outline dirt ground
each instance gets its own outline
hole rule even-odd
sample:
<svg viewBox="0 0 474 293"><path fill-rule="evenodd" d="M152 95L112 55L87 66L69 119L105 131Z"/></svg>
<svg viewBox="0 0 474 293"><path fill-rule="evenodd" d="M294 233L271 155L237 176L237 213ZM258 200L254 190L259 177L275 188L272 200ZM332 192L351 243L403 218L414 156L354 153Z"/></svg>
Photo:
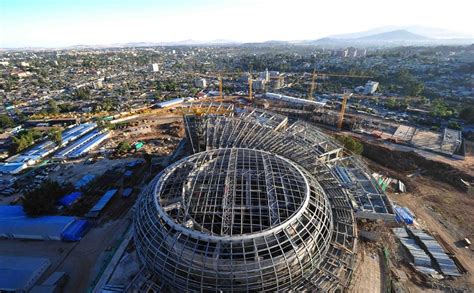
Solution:
<svg viewBox="0 0 474 293"><path fill-rule="evenodd" d="M137 160L137 158L127 157L129 158L110 160L106 158L101 159L92 164L85 164L83 159L75 161L71 161L61 164L61 168L56 171L51 173L48 175L51 180L62 182L75 182L82 178L85 174L92 174L98 176L102 174L106 171L115 167L119 166L123 166L133 161Z"/></svg>
<svg viewBox="0 0 474 293"><path fill-rule="evenodd" d="M171 116L167 117L151 116L145 116L138 119L138 118L117 126L117 128L114 132L114 136L107 142L106 148L113 149L121 142L127 142L131 145L139 141L144 142L144 145L142 151L156 155L161 156L167 155L173 151L177 146L179 142L185 135L184 125L181 116Z"/></svg>
<svg viewBox="0 0 474 293"><path fill-rule="evenodd" d="M474 214L472 210L474 207L474 198L466 200L458 200L458 198L466 197L466 195L459 194L450 187L424 178L420 178L421 183L417 184L418 190L417 194L409 193L401 195L391 195L391 198L398 203L409 208L417 217L416 221L423 228L427 230L432 234L436 233L449 244L456 254L456 256L462 264L470 273L454 281L452 285L461 285L465 282L474 288L474 252L470 249L465 248L458 243L468 235L463 233L469 233L471 240L474 229ZM442 210L442 214L437 212Z"/></svg>
<svg viewBox="0 0 474 293"><path fill-rule="evenodd" d="M447 287L461 289L474 288L474 247L468 248L464 248L464 238L474 239L474 195L472 191L462 191L455 187L447 183L435 179L431 176L419 175L408 178L408 173L387 168L371 160L364 158L370 169L394 178L401 179L406 185L409 192L405 193L397 193L392 190L388 190L387 193L390 199L400 205L408 207L416 216L415 224L421 228L426 230L432 235L436 234L445 241L454 252L462 265L467 269L469 273L453 280L442 281L442 285L447 285ZM405 286L411 292L421 292L420 288L412 282L413 273L405 272L407 276Z"/></svg>
<svg viewBox="0 0 474 293"><path fill-rule="evenodd" d="M381 269L379 255L374 252L369 252L363 249L362 248L358 256L358 266L355 271L353 276L352 285L349 292L359 293L372 292L382 292L382 283Z"/></svg>

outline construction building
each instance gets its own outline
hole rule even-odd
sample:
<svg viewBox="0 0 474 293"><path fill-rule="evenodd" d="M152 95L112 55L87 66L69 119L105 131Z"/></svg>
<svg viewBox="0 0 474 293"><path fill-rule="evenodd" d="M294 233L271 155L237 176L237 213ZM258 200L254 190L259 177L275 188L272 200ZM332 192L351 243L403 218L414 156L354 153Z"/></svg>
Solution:
<svg viewBox="0 0 474 293"><path fill-rule="evenodd" d="M373 94L377 90L379 83L374 81L368 81L365 86L364 90L364 94Z"/></svg>
<svg viewBox="0 0 474 293"><path fill-rule="evenodd" d="M139 200L136 209L134 239L138 255L143 267L139 289L174 291L342 291L348 288L356 260L357 236L356 217L394 220L393 206L359 159L344 152L341 146L314 126L300 121L290 123L286 116L252 108L218 114L206 115L206 109L226 107L203 103L193 108L201 106L203 110L197 115L190 110L184 117L188 144L193 154L171 165L155 177Z"/></svg>
<svg viewBox="0 0 474 293"><path fill-rule="evenodd" d="M195 79L194 82L194 86L198 88L206 88L207 85L206 80L207 79L201 78L197 79Z"/></svg>
<svg viewBox="0 0 474 293"><path fill-rule="evenodd" d="M148 69L149 69L150 72L158 72L159 70L159 65L155 63L151 64L150 64Z"/></svg>

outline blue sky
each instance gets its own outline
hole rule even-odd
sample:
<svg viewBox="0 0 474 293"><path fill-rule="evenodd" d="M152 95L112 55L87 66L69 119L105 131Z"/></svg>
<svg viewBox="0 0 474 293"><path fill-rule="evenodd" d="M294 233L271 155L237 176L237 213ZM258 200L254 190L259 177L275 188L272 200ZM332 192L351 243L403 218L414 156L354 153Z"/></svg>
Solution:
<svg viewBox="0 0 474 293"><path fill-rule="evenodd" d="M179 0L170 1L156 0L96 0L0 0L0 47L45 46L49 47L82 44L106 44L128 42L142 42L178 41L189 39L205 41L219 39L242 41L288 40L315 39L333 34L361 31L383 26L396 25L420 25L438 27L473 35L474 19L471 14L474 9L474 0L431 1L425 0L358 0L354 1L280 0Z"/></svg>

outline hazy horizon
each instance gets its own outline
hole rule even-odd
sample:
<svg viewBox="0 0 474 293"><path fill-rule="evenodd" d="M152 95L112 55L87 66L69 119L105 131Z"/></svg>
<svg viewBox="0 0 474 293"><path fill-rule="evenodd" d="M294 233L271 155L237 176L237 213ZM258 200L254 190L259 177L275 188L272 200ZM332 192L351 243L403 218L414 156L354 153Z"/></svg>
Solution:
<svg viewBox="0 0 474 293"><path fill-rule="evenodd" d="M374 0L363 0L345 3L337 2L320 2L304 0L238 0L222 1L206 0L200 1L186 0L164 1L140 0L132 1L120 0L112 1L108 0L95 2L91 0L77 1L42 0L2 0L0 6L0 48L40 47L64 47L76 45L107 45L121 43L144 42L177 42L185 40L205 41L224 40L239 42L261 42L271 40L291 41L296 40L311 40L338 34L360 32L382 27L395 27L420 26L438 28L455 32L460 35L473 36L474 21L471 16L474 6L473 1L461 0L451 1L449 6L443 3L422 3L405 0L384 3Z"/></svg>

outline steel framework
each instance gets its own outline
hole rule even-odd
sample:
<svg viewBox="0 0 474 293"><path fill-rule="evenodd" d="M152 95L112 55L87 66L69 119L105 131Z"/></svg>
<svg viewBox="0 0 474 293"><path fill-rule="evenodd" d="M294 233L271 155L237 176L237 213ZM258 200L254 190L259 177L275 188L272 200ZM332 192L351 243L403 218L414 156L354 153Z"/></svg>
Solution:
<svg viewBox="0 0 474 293"><path fill-rule="evenodd" d="M212 150L195 154L172 165L156 178L147 193L141 197L137 210L135 239L139 256L146 266L170 288L182 291L220 290L227 291L262 291L289 290L306 282L318 268L329 247L333 229L331 206L322 189L312 175L303 171L294 163L277 155L257 150L238 148Z"/></svg>
<svg viewBox="0 0 474 293"><path fill-rule="evenodd" d="M251 108L219 115L200 115L184 114L184 121L188 141L194 154L170 166L157 176L139 200L135 221L135 241L138 253L147 271L156 277L161 289L196 291L285 291L293 290L324 291L338 291L347 289L350 282L357 249L357 231L355 217L361 210L372 217L393 217L390 203L357 157L345 155L340 145L313 125L300 121L290 124L286 116L258 109Z"/></svg>

